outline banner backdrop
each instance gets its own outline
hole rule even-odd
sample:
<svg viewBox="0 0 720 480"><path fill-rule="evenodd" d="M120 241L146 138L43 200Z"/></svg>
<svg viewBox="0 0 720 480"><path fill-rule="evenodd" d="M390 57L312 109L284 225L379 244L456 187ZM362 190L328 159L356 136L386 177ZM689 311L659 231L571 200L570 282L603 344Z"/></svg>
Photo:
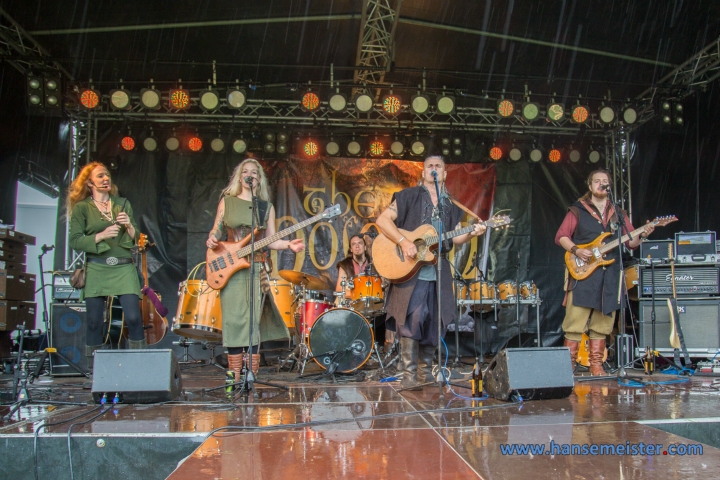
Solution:
<svg viewBox="0 0 720 480"><path fill-rule="evenodd" d="M330 220L323 220L294 233L289 238L303 238L308 248L299 254L271 251L271 257L274 268L272 278L278 278L278 270L296 270L322 277L334 288L337 277L336 263L347 255L350 237L356 233L379 232L374 222L377 217L390 203L394 193L407 187L418 185L423 166L423 162L342 158L330 158L313 160L291 157L281 161L260 161L268 177L271 190L271 200L276 210L277 231L281 231L320 213L335 203L340 206L341 214ZM495 164L448 164L447 188L452 196L481 218L486 219L490 216L495 188ZM205 257L204 243L214 219L219 192L227 184L229 172L224 179L214 178L212 187L206 183L196 184L190 197L198 199L190 205L203 205L202 209L192 208L195 212L188 220L188 271ZM469 270L474 252L478 249L478 239L473 239L470 245L454 251L454 262L463 273ZM472 220L466 214L465 223ZM227 165L230 171L236 165Z"/></svg>

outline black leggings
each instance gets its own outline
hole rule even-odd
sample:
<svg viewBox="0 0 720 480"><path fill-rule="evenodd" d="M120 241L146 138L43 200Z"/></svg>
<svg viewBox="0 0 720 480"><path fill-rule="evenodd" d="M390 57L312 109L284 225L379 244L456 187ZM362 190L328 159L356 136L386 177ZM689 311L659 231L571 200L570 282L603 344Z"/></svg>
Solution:
<svg viewBox="0 0 720 480"><path fill-rule="evenodd" d="M248 350L248 347L227 347L228 354L231 355L236 355L244 353ZM258 345L256 345L252 347L252 353L257 355L258 351Z"/></svg>
<svg viewBox="0 0 720 480"><path fill-rule="evenodd" d="M86 343L90 346L100 345L104 343L103 334L103 327L107 297L90 297L85 299L87 311ZM137 341L145 339L144 333L139 305L139 297L134 294L119 295L119 300L123 311L125 323L128 329L130 340Z"/></svg>

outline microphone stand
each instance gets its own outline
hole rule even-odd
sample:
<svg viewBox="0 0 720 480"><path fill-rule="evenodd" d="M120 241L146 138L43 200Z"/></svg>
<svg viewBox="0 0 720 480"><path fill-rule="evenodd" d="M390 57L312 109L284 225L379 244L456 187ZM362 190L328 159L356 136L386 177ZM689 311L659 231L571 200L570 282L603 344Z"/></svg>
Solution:
<svg viewBox="0 0 720 480"><path fill-rule="evenodd" d="M516 266L516 270L515 287L516 291L515 295L516 315L516 325L518 330L517 334L518 342L518 348L523 348L522 338L520 318L520 284L519 280L520 274L520 251L518 251L518 254Z"/></svg>
<svg viewBox="0 0 720 480"><path fill-rule="evenodd" d="M433 175L437 198L437 202L438 224L439 228L438 235L439 240L438 257L436 273L437 304L438 340L438 373L436 379L439 389L440 400L444 400L443 387L448 380L445 379L442 362L442 298L442 253L444 245L443 236L444 225L443 224L443 216L444 210L437 176L437 172L433 170Z"/></svg>

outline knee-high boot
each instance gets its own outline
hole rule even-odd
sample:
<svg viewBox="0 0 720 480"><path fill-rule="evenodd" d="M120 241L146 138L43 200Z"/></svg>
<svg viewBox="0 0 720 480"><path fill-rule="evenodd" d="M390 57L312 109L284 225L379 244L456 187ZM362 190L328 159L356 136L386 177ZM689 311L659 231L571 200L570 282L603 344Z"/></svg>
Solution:
<svg viewBox="0 0 720 480"><path fill-rule="evenodd" d="M259 353L257 354L252 354L252 371L254 375L257 375L259 368L260 359L260 355ZM246 365L246 367L249 363L249 360L247 356L248 355L246 352L244 355L243 353L243 358Z"/></svg>
<svg viewBox="0 0 720 480"><path fill-rule="evenodd" d="M432 366L436 348L430 345L420 345L419 354L418 379L421 382L433 382L434 380L432 373Z"/></svg>
<svg viewBox="0 0 720 480"><path fill-rule="evenodd" d="M403 372L401 378L401 385L403 389L414 390L419 390L417 374L419 350L419 341L411 338L401 337L400 341L401 355L401 360L403 368Z"/></svg>
<svg viewBox="0 0 720 480"><path fill-rule="evenodd" d="M228 370L234 371L235 379L236 383L241 381L242 372L243 366L243 354L239 354L233 355L228 354Z"/></svg>
<svg viewBox="0 0 720 480"><path fill-rule="evenodd" d="M575 371L577 364L577 359L580 345L579 342L570 340L565 338L564 342L564 346L568 347L570 351L570 355L572 368L573 372Z"/></svg>
<svg viewBox="0 0 720 480"><path fill-rule="evenodd" d="M590 374L593 376L600 376L607 375L603 367L603 357L605 352L606 344L605 339L589 339L589 352Z"/></svg>

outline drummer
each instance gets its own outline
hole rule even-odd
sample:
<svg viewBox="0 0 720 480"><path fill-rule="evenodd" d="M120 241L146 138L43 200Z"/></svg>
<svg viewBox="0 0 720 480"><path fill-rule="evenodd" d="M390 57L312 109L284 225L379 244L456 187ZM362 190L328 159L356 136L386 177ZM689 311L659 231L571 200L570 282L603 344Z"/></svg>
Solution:
<svg viewBox="0 0 720 480"><path fill-rule="evenodd" d="M372 266L372 261L362 234L355 234L350 239L350 245L346 257L337 263L338 275L335 292L344 292L346 298L351 298L352 294L351 285L351 278L361 275L378 275ZM345 282L345 287L343 291L343 282Z"/></svg>

